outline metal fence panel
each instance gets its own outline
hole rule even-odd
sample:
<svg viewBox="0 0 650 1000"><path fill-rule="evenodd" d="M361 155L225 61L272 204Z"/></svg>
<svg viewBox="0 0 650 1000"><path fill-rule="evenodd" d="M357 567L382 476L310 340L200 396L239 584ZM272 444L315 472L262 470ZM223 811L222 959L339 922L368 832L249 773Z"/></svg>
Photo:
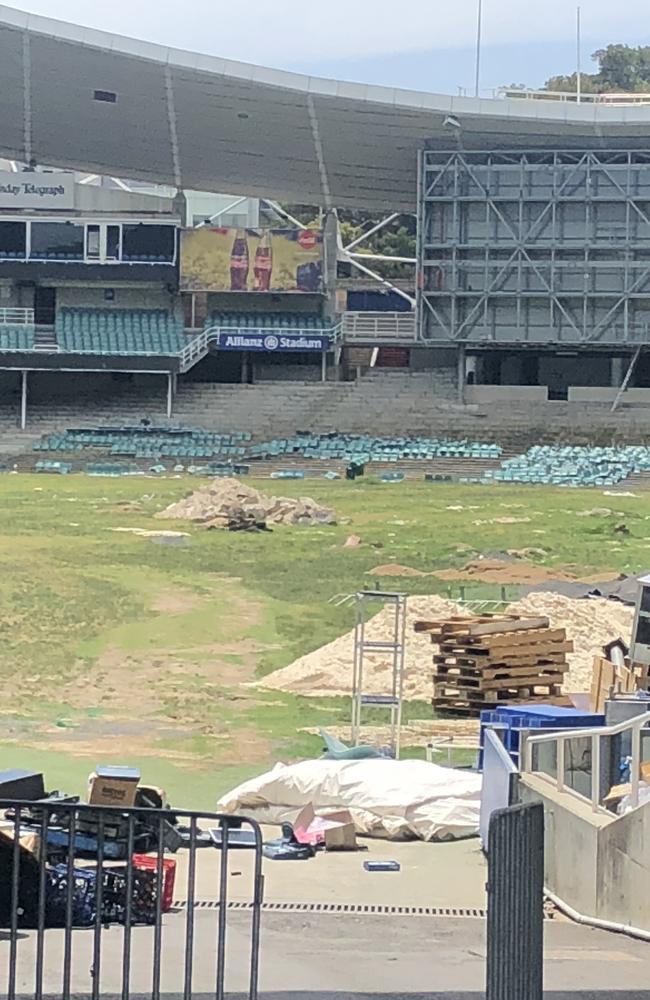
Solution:
<svg viewBox="0 0 650 1000"><path fill-rule="evenodd" d="M515 806L494 812L490 821L488 867L487 981L486 1000L542 1000L543 992L544 816L542 803Z"/></svg>
<svg viewBox="0 0 650 1000"><path fill-rule="evenodd" d="M484 851L489 851L489 830L491 817L496 810L506 808L515 801L515 791L518 771L501 740L494 730L486 727L483 751L483 773L484 779L482 784L479 829L480 838Z"/></svg>
<svg viewBox="0 0 650 1000"><path fill-rule="evenodd" d="M262 895L262 833L255 822L230 816L163 809L97 807L73 803L0 801L0 809L8 819L0 825L0 995L10 1000L45 1000L51 996L67 1000L131 1000L169 995L187 1000L223 1000L228 990L257 999ZM232 920L228 920L231 891L240 907ZM172 868L176 883L172 892Z"/></svg>

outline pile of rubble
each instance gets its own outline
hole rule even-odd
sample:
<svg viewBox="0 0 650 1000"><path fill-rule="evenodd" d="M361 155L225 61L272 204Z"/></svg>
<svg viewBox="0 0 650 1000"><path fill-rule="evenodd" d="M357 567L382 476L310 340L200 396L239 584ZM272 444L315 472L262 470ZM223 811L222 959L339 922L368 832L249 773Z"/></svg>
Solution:
<svg viewBox="0 0 650 1000"><path fill-rule="evenodd" d="M158 514L158 518L193 521L208 527L221 527L233 530L261 530L268 524L299 524L308 525L337 523L334 511L317 504L312 498L304 497L298 499L268 496L234 478L220 478L197 490L182 500L173 504Z"/></svg>

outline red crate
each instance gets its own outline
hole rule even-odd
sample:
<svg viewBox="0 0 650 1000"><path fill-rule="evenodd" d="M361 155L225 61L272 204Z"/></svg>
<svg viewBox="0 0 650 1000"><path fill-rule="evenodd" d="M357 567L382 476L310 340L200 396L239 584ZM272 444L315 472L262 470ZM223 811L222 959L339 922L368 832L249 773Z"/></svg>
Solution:
<svg viewBox="0 0 650 1000"><path fill-rule="evenodd" d="M176 860L167 858L163 858L163 883L162 912L167 912L172 908L176 869ZM134 854L132 860L134 869L157 873L158 865L158 856L153 856L138 854Z"/></svg>

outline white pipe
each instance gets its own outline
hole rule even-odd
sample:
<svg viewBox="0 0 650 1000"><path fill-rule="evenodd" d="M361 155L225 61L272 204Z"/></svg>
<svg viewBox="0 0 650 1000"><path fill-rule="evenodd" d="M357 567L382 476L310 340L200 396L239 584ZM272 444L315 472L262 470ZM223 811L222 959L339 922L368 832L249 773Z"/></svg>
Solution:
<svg viewBox="0 0 650 1000"><path fill-rule="evenodd" d="M650 932L633 926L584 915L580 913L547 889L545 889L545 895L567 916L576 923L616 933L624 934L650 943Z"/></svg>
<svg viewBox="0 0 650 1000"><path fill-rule="evenodd" d="M399 213L393 213L385 218L370 229L356 238L343 249L349 252L354 247L359 245L393 221L399 217Z"/></svg>

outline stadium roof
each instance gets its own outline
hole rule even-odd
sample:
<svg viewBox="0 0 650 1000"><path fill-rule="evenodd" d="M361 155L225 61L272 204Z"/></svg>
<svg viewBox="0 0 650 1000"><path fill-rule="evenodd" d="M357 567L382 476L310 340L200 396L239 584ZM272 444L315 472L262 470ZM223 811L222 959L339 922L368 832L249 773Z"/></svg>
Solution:
<svg viewBox="0 0 650 1000"><path fill-rule="evenodd" d="M471 99L320 79L167 48L28 14L0 5L0 155L19 160L201 190L286 199L309 204L348 206L364 210L415 210L417 151L424 146L502 149L649 146L650 142L650 106L620 107L520 99Z"/></svg>

